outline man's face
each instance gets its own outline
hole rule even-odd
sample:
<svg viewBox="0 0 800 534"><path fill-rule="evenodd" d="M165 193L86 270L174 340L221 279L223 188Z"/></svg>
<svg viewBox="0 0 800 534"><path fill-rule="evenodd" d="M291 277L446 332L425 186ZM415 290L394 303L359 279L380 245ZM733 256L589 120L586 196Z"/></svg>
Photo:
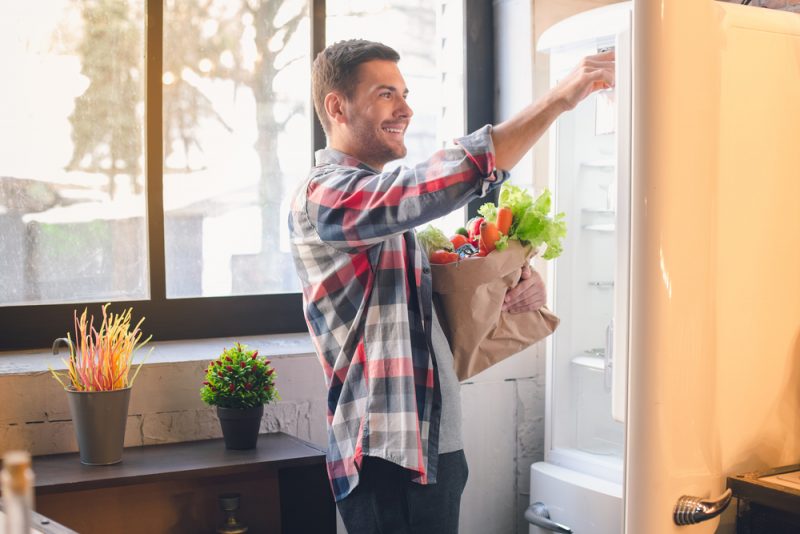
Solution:
<svg viewBox="0 0 800 534"><path fill-rule="evenodd" d="M361 64L357 69L358 82L352 95L345 105L345 126L343 130L345 145L349 154L379 170L388 162L405 156L407 152L404 142L404 136L413 112L406 102L408 90L395 61L373 60Z"/></svg>

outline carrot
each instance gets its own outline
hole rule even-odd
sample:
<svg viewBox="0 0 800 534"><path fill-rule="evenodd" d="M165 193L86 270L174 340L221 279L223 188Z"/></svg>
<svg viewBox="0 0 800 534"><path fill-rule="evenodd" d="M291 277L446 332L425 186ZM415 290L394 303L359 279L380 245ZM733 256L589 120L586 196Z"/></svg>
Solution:
<svg viewBox="0 0 800 534"><path fill-rule="evenodd" d="M480 242L489 253L495 249L495 244L500 237L500 235L496 223L483 221L480 226Z"/></svg>
<svg viewBox="0 0 800 534"><path fill-rule="evenodd" d="M508 235L512 224L513 213L511 209L507 207L500 207L497 212L496 222L497 228L502 235Z"/></svg>

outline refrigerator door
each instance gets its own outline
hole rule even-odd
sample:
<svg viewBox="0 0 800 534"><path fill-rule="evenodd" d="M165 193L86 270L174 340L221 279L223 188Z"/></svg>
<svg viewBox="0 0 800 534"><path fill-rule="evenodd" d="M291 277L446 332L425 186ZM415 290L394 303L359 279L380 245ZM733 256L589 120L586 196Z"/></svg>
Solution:
<svg viewBox="0 0 800 534"><path fill-rule="evenodd" d="M682 494L714 499L723 494L728 475L795 463L800 455L800 260L800 159L796 145L800 120L800 18L797 14L707 0L634 1L633 153L631 271L631 317L625 489L625 530L628 534L733 533L734 505L719 519L677 527L672 511Z"/></svg>
<svg viewBox="0 0 800 534"><path fill-rule="evenodd" d="M610 378L611 396L611 413L614 420L623 423L625 419L627 394L627 374L629 353L630 293L630 231L631 155L631 84L632 80L631 29L631 13L627 12L627 25L616 36L615 96L616 100L616 187L617 191L616 212L616 246L614 301L614 318L609 359L610 368L607 372Z"/></svg>

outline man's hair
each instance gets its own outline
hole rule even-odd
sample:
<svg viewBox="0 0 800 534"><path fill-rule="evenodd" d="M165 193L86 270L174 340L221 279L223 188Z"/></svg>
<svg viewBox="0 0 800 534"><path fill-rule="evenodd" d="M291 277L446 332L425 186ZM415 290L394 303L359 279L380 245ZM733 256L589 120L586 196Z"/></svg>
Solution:
<svg viewBox="0 0 800 534"><path fill-rule="evenodd" d="M342 92L348 99L352 97L358 81L356 74L359 65L372 60L386 60L398 62L400 58L399 54L392 48L381 43L358 39L339 41L327 47L316 56L312 68L312 91L315 110L324 130L328 135L330 126L324 106L325 95L333 91Z"/></svg>

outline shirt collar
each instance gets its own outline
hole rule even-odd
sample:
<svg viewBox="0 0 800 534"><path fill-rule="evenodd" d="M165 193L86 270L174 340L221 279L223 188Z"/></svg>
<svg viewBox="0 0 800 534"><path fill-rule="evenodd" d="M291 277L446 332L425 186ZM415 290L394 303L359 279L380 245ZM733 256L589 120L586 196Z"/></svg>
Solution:
<svg viewBox="0 0 800 534"><path fill-rule="evenodd" d="M316 165L319 166L331 164L336 165L350 167L355 167L377 173L381 172L352 156L332 148L329 147L315 152L315 157Z"/></svg>

